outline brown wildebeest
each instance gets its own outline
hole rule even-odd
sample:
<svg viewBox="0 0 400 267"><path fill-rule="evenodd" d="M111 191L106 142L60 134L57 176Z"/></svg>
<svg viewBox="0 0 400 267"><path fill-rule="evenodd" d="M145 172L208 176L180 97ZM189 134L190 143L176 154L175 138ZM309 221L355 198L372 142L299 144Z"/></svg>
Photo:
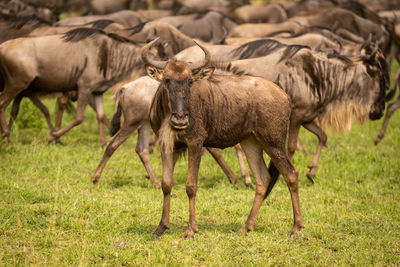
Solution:
<svg viewBox="0 0 400 267"><path fill-rule="evenodd" d="M400 93L398 97L395 101L388 105L386 113L382 127L379 133L374 142L376 146L384 137L390 119L396 110L400 108ZM399 70L396 75L392 89L387 95L386 98L386 102L388 102L394 97L396 93L396 89L399 89L398 85L400 81L400 70Z"/></svg>
<svg viewBox="0 0 400 267"><path fill-rule="evenodd" d="M233 13L236 20L240 23L261 23L259 22L268 23L279 23L285 21L288 17L286 11L281 4L272 3L265 5L246 5L236 8Z"/></svg>
<svg viewBox="0 0 400 267"><path fill-rule="evenodd" d="M108 35L99 29L79 28L62 35L54 35L31 38L19 38L5 42L0 47L0 58L1 84L5 88L0 94L0 122L4 141L9 141L9 131L6 121L5 109L12 99L25 90L35 94L62 93L70 91L77 91L77 111L75 121L61 129L56 131L49 137L49 141L53 141L83 121L85 108L91 96L95 98L95 102L98 119L104 122L104 115L101 98L102 94L111 86L129 77L133 68L140 60L139 52L140 48L131 41L114 35ZM104 129L100 129L103 131L101 141L105 142ZM59 63L63 61L63 68L59 68Z"/></svg>
<svg viewBox="0 0 400 267"><path fill-rule="evenodd" d="M274 81L279 74L279 83L291 98L292 104L288 143L288 150L291 160L296 149L299 130L301 125L316 135L317 135L319 142L313 158L309 166L310 170L307 174L308 178L313 181L321 152L327 141L327 137L324 131L314 121L317 117L322 119L322 126L329 125L339 131L349 131L354 120L364 122L368 117L372 120L376 120L382 117L385 107L385 95L390 83L388 65L383 55L376 45L374 48L371 44L365 44L362 49L363 56L351 57L330 53L313 51L303 46L293 45L276 45L266 46L263 52L265 56L256 58L238 60L224 63L216 64L218 67L238 73L260 76ZM249 53L257 48L264 40L259 40L243 45L241 49L243 53Z"/></svg>
<svg viewBox="0 0 400 267"><path fill-rule="evenodd" d="M226 16L218 12L212 11L197 14L193 14L176 16L172 16L161 18L157 21L162 21L174 26L178 29L183 33L193 38L198 38L206 42L212 42L216 44L222 43L227 34L235 27L236 27L236 23L232 21Z"/></svg>
<svg viewBox="0 0 400 267"><path fill-rule="evenodd" d="M186 191L189 198L189 225L183 237L188 238L193 238L198 229L195 216L195 202L198 172L203 147L225 148L240 143L244 150L256 181L256 192L252 209L246 222L238 233L243 233L253 230L256 217L263 201L273 187L271 183L281 172L287 184L291 195L294 215L294 223L291 231L292 235L298 234L303 226L298 195L298 177L295 169L285 151L285 144L290 114L290 101L287 95L274 83L259 77L255 77L220 75L213 75L214 68L206 66L210 59L210 55L206 48L201 47L205 54L205 61L192 64L182 61L169 60L165 62L148 58L148 50L153 42L144 47L142 51L142 59L147 65L146 69L149 76L159 81L160 85L153 100L150 112L150 124L159 137L163 168L162 188L164 196L162 217L159 225L153 235L161 236L169 226L170 202L173 178L174 158L179 152L179 148L188 147L188 177L186 185ZM272 164L268 170L263 159L263 150L271 157Z"/></svg>
<svg viewBox="0 0 400 267"><path fill-rule="evenodd" d="M372 40L376 42L381 39L381 47L384 52L387 52L388 45L390 45L391 39L389 32L385 29L385 25L376 23L370 20L363 18L348 10L341 8L331 8L333 9L320 10L314 14L294 17L284 22L277 24L271 23L249 24L251 23L239 25L229 33L228 37L267 37L272 35L277 32L284 31L290 31L295 34L302 31L306 27L320 27L327 28L335 32L341 32L351 38L353 35L362 37L365 41L372 33Z"/></svg>
<svg viewBox="0 0 400 267"><path fill-rule="evenodd" d="M110 130L112 137L108 144L101 160L92 178L92 183L97 184L100 178L102 172L107 162L118 147L124 142L138 129L138 135L136 148L136 152L140 158L148 174L150 179L157 188L161 185L158 180L152 167L149 158L149 143L151 127L149 120L149 115L151 102L157 90L159 83L153 79L149 78L147 75L125 85L117 92L116 106L117 110L112 120L112 124ZM207 148L227 176L230 182L240 184L241 182L230 169L226 163L218 149L212 148ZM242 174L245 178L245 185L252 188L251 179L247 172L244 161L239 158ZM120 121L121 113L124 113L124 122L121 128Z"/></svg>
<svg viewBox="0 0 400 267"><path fill-rule="evenodd" d="M88 23L92 21L101 20L111 20L120 24L126 27L133 27L148 20L137 12L130 10L123 10L105 15L93 15L89 16L71 17L61 20L56 23L57 26L77 25L81 25Z"/></svg>

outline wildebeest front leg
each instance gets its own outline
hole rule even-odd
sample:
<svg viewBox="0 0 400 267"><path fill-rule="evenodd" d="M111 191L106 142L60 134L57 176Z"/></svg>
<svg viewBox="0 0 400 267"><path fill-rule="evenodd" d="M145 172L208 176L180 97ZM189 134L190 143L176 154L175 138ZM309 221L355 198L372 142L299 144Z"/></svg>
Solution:
<svg viewBox="0 0 400 267"><path fill-rule="evenodd" d="M22 94L19 95L14 98L14 99L11 110L10 117L8 125L9 132L10 130L11 132L12 126L19 112L20 104L22 100L23 96Z"/></svg>
<svg viewBox="0 0 400 267"><path fill-rule="evenodd" d="M268 170L263 159L262 153L263 153L262 149L255 139L252 137L246 139L241 142L241 146L243 149L246 156L254 177L256 185L256 190L254 199L251 211L245 224L239 229L238 234L243 234L254 229L255 220L258 214L269 184L271 180Z"/></svg>
<svg viewBox="0 0 400 267"><path fill-rule="evenodd" d="M314 183L314 180L318 163L321 153L323 147L326 146L327 138L327 136L319 126L314 122L311 122L303 125L304 128L315 134L318 138L318 143L316 151L310 164L308 167L310 169L308 173L306 175L309 180Z"/></svg>
<svg viewBox="0 0 400 267"><path fill-rule="evenodd" d="M187 229L184 235L184 238L194 238L194 234L198 232L198 228L195 215L195 201L197 190L198 173L201 159L202 151L202 146L198 145L189 145L188 148L188 177L186 185L186 190L189 200L189 224Z"/></svg>
<svg viewBox="0 0 400 267"><path fill-rule="evenodd" d="M80 90L78 94L76 117L74 121L68 125L63 128L52 133L52 135L48 137L48 142L53 142L56 138L61 136L67 132L74 127L82 123L84 119L84 114L87 103L88 105L90 94L91 94L89 90Z"/></svg>
<svg viewBox="0 0 400 267"><path fill-rule="evenodd" d="M149 157L149 141L150 135L151 129L150 131L151 126L150 126L149 122L145 122L140 128L138 131L138 136L136 148L136 152L139 156L149 176L149 177L153 184L156 188L160 188L162 186L157 178L155 173L151 165Z"/></svg>
<svg viewBox="0 0 400 267"><path fill-rule="evenodd" d="M167 152L161 151L163 175L162 176L162 185L161 185L163 193L163 202L162 217L160 221L159 225L155 231L152 236L155 237L159 237L164 234L165 230L169 229L170 225L170 205L171 193L173 181L174 157L174 152Z"/></svg>
<svg viewBox="0 0 400 267"><path fill-rule="evenodd" d="M219 149L215 148L207 148L207 149L220 166L223 171L228 178L231 183L238 184L242 184L242 183L236 176L229 167L223 157L222 154Z"/></svg>

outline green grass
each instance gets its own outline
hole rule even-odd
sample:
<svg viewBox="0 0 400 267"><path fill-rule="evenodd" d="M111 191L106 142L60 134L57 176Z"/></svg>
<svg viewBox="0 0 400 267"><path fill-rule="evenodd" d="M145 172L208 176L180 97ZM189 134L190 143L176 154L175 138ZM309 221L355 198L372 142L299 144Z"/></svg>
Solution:
<svg viewBox="0 0 400 267"><path fill-rule="evenodd" d="M161 265L182 266L205 265L209 266L268 265L366 265L387 266L400 264L400 214L398 210L400 199L400 112L395 113L389 125L386 136L380 145L374 146L373 141L380 128L382 121L355 126L349 134L329 133L328 148L323 150L317 174L316 184L312 185L304 176L312 155L295 154L294 164L299 170L301 208L306 228L298 238L288 238L293 218L289 193L283 179L279 180L271 195L262 206L254 231L239 237L234 234L245 221L250 210L255 192L240 185L231 185L208 153L203 158L199 175L199 187L197 201L197 217L200 231L194 241L182 239L188 220L188 204L185 188L187 169L187 157L180 158L174 176L177 182L174 186L171 207L171 227L161 239L152 239L151 235L157 226L161 215L162 192L153 188L134 149L136 134L120 147L108 163L97 188L91 184L90 179L104 151L100 145L94 111L88 110L85 122L61 138L66 145L46 145L48 130L44 120L28 100L24 100L21 119L11 133L12 145L0 144L0 263L5 266L24 265L71 265L75 266L102 265ZM317 138L302 130L301 138L307 150L314 151ZM240 174L233 149L226 149L223 154L235 173ZM150 157L156 172L160 178L161 162L157 148ZM107 113L110 118L113 111L112 98L105 96ZM54 100L46 100L47 106L54 107ZM65 123L70 122L73 116L65 116ZM38 118L32 122L29 114L33 114Z"/></svg>

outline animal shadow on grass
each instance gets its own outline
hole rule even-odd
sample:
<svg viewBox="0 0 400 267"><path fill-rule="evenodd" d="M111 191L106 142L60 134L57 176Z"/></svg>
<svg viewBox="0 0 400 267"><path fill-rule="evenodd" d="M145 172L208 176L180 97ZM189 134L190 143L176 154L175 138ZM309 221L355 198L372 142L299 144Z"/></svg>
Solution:
<svg viewBox="0 0 400 267"><path fill-rule="evenodd" d="M114 189L120 188L126 186L131 186L143 188L153 188L153 186L150 180L145 176L139 176L141 175L133 176L129 176L125 174L116 174L111 177L110 176L111 180L108 180L107 184L109 188Z"/></svg>

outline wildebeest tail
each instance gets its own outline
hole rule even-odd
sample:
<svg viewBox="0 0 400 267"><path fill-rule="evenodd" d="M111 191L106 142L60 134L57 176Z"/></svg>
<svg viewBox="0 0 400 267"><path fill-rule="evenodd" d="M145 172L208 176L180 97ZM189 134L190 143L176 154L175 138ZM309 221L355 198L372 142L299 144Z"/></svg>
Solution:
<svg viewBox="0 0 400 267"><path fill-rule="evenodd" d="M275 165L274 165L272 161L271 161L268 169L271 176L271 180L268 186L266 193L264 197L264 200L269 195L277 181L280 173L279 172Z"/></svg>
<svg viewBox="0 0 400 267"><path fill-rule="evenodd" d="M110 129L109 131L111 136L113 136L118 132L121 127L121 120L122 110L120 102L120 95L122 94L122 90L118 92L118 93L116 101L116 108L115 112L111 121Z"/></svg>
<svg viewBox="0 0 400 267"><path fill-rule="evenodd" d="M394 80L393 86L392 88L386 96L385 99L386 102L388 102L395 96L396 90L397 89L400 77L400 70L399 70L396 75L396 76Z"/></svg>

